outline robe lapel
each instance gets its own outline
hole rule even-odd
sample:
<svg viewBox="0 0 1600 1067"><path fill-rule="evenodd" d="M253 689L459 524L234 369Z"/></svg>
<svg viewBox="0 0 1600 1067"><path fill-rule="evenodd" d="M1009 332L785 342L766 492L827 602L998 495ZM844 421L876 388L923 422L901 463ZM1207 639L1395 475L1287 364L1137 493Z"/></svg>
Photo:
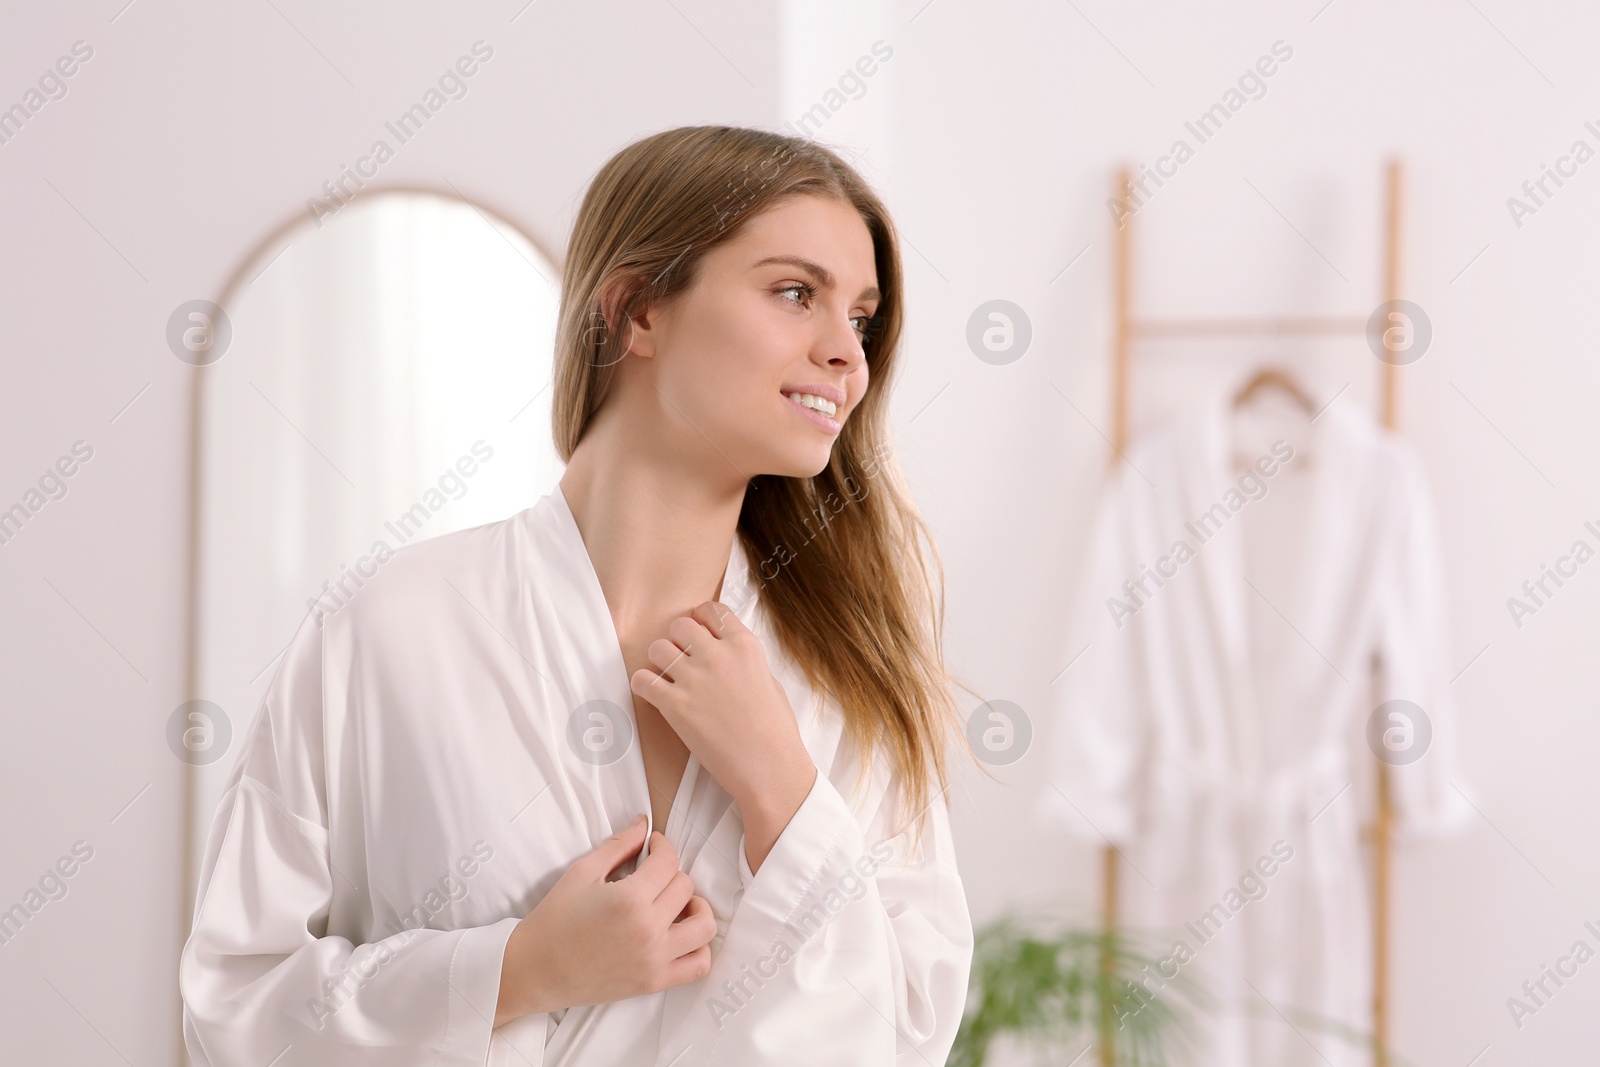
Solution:
<svg viewBox="0 0 1600 1067"><path fill-rule="evenodd" d="M609 607L576 520L558 484L532 508L533 532L543 545L542 557L555 563L543 572L542 588L532 590L538 604L536 633L556 647L548 662L575 664L575 671L547 680L558 688L565 703L554 711L553 733L564 746L567 715L586 701L604 700L615 707L604 709L626 723L628 750L611 764L595 765L576 759L561 759L578 781L571 785L588 816L591 847L624 827L640 812L650 813L647 780L639 744L630 679ZM689 811L695 798L716 784L698 781L700 764L692 752L675 795L673 828L687 824L676 841L683 870L693 869L701 895L718 898L714 908L728 911L724 890L698 884L708 880L710 866L727 866L720 854L738 846L739 834L722 831L734 807L723 797L702 806L721 813L711 828L695 825ZM734 536L718 599L754 630L759 600L741 539ZM586 1032L597 1016L593 1007L567 1009L550 1037L548 1048L556 1053L586 1041ZM679 1019L686 1013L699 987L692 984L667 990L663 1018ZM633 1025L617 1014L634 1002L646 1014L648 997L608 1005L608 1022L620 1026ZM698 864L715 833L723 840ZM736 865L723 879L737 886L739 877ZM625 874L647 855L642 849L639 860L620 869Z"/></svg>
<svg viewBox="0 0 1600 1067"><path fill-rule="evenodd" d="M1222 707L1211 709L1224 720L1217 724L1231 745L1226 761L1250 779L1259 773L1260 741L1254 726L1258 718L1251 672L1247 597L1254 595L1244 581L1242 524L1246 519L1242 512L1231 516L1201 549L1201 570L1206 582L1223 658ZM1235 486L1231 468L1231 407L1225 402L1213 403L1200 425L1202 441L1193 458L1204 467L1188 483L1202 490L1203 498L1193 501L1191 510L1196 516L1222 499Z"/></svg>
<svg viewBox="0 0 1600 1067"><path fill-rule="evenodd" d="M538 503L555 539L563 566L554 569L565 582L568 595L555 600L566 607L559 618L570 639L570 655L581 667L578 683L582 688L571 707L590 700L607 700L620 712L630 733L627 752L614 763L594 767L589 777L601 801L605 817L596 842L626 827L641 810L653 819L633 703L631 680L608 604L576 521L559 483ZM742 543L736 534L725 570L720 600L749 626L755 598ZM692 757L675 792L675 799L685 799L685 786L692 786L699 762Z"/></svg>

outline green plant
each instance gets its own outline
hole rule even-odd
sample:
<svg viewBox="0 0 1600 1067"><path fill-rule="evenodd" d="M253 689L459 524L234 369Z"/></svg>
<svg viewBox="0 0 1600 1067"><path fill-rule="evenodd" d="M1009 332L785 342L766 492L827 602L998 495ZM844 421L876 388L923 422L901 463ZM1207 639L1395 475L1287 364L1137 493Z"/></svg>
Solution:
<svg viewBox="0 0 1600 1067"><path fill-rule="evenodd" d="M1167 978L1173 959L1159 953L1150 937L1087 929L1059 919L1009 913L977 930L966 1011L947 1063L948 1067L985 1067L992 1043L1003 1034L1067 1055L1061 1062L1089 1067L1099 1061L1083 1054L1109 1034L1117 1067L1159 1067L1180 1060L1193 1047L1191 1026L1197 1012L1219 1010L1214 998L1183 969ZM1290 1005L1272 1005L1253 998L1230 1009L1276 1019L1296 1030L1309 1042L1307 1031L1326 1033L1364 1050L1389 1067L1414 1067L1391 1050L1385 1055L1371 1034Z"/></svg>
<svg viewBox="0 0 1600 1067"><path fill-rule="evenodd" d="M976 934L968 1006L947 1064L951 1067L984 1067L993 1041L1003 1033L1072 1053L1109 1032L1118 1066L1149 1067L1167 1063L1172 1052L1187 1044L1191 1013L1208 1005L1206 994L1181 971L1168 979L1157 969L1160 956L1125 933L1088 930L1059 922L1009 914L981 928Z"/></svg>

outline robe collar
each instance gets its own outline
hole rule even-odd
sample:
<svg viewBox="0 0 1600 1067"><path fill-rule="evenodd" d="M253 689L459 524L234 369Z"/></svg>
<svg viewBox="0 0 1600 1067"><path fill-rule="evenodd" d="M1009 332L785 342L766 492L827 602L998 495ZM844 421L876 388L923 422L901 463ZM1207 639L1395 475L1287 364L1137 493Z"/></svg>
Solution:
<svg viewBox="0 0 1600 1067"><path fill-rule="evenodd" d="M559 483L525 513L529 558L524 589L534 621L533 632L553 653L552 662L573 663L577 669L544 680L554 699L571 714L592 701L608 701L616 727L633 730L622 756L616 762L581 766L569 760L570 773L587 776L604 812L595 819L613 832L627 826L637 813L651 811L642 757L638 748L631 679L609 607L580 530ZM756 629L759 602L742 541L735 533L718 599L752 629ZM691 754L679 791L693 783L698 771L698 760Z"/></svg>

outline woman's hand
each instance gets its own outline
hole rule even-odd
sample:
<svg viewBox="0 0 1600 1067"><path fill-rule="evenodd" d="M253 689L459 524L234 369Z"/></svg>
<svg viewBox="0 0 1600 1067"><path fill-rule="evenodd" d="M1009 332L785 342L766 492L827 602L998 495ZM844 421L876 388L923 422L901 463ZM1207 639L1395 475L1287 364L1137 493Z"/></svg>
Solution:
<svg viewBox="0 0 1600 1067"><path fill-rule="evenodd" d="M642 814L634 823L575 861L511 934L504 953L495 1028L520 1015L615 1001L699 980L710 972L710 943L717 933L715 918L706 899L694 894L691 878L681 870L675 850L661 832L652 833L649 856L632 873L614 882L606 877L644 846L646 819Z"/></svg>
<svg viewBox="0 0 1600 1067"><path fill-rule="evenodd" d="M706 769L738 805L745 825L747 860L754 872L813 786L817 770L805 748L786 692L770 670L760 640L729 607L709 600L668 624L668 637L651 642L646 654L658 670L643 668L631 675L631 691L655 707Z"/></svg>

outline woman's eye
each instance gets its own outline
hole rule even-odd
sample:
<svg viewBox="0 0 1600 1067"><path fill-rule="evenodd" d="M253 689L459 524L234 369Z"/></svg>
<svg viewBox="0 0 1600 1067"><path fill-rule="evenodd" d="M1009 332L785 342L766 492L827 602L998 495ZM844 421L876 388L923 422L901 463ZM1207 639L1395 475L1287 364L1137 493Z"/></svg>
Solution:
<svg viewBox="0 0 1600 1067"><path fill-rule="evenodd" d="M865 341L869 339L881 320L878 316L858 315L849 318L854 330L860 340ZM812 286L799 283L782 287L774 292L780 295L795 292L803 294L803 299L795 302L800 306L807 306L814 300L817 290Z"/></svg>
<svg viewBox="0 0 1600 1067"><path fill-rule="evenodd" d="M799 292L805 295L805 302L808 302L814 295L814 290L810 287L799 283L794 285L786 286L776 292L778 293Z"/></svg>

